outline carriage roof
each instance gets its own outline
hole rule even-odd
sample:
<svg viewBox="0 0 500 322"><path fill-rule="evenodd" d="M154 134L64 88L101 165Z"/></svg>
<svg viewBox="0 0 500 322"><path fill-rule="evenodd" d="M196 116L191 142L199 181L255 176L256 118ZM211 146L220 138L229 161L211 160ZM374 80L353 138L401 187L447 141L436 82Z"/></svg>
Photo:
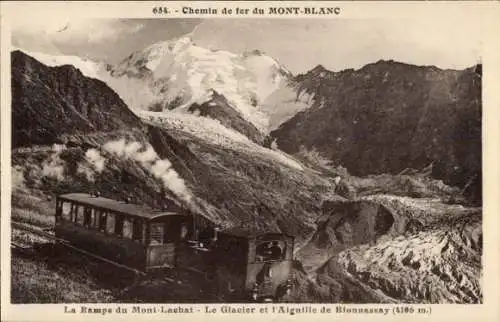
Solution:
<svg viewBox="0 0 500 322"><path fill-rule="evenodd" d="M169 211L160 211L144 205L140 205L118 201L102 197L97 197L84 193L72 193L58 196L59 199L74 202L109 210L118 213L144 218L150 220L160 217L169 216L182 215L177 212Z"/></svg>

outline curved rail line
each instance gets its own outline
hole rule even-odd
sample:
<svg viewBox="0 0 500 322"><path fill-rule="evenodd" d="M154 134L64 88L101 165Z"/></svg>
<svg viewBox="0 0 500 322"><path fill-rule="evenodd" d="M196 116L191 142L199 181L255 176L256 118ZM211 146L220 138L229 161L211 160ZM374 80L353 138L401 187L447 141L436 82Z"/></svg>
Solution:
<svg viewBox="0 0 500 322"><path fill-rule="evenodd" d="M146 275L146 273L142 271L136 269L110 260L87 251L74 246L64 239L58 238L53 234L46 231L42 229L34 228L28 225L14 221L10 221L13 228L29 232L54 241L59 244L84 255L106 263L110 264L119 268L134 272L139 275ZM11 241L11 246L18 248L24 248L19 244Z"/></svg>

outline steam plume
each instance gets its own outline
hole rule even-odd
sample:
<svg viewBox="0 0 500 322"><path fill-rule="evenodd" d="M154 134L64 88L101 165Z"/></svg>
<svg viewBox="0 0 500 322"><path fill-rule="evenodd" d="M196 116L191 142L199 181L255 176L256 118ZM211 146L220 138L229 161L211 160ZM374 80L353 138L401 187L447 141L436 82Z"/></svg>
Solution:
<svg viewBox="0 0 500 322"><path fill-rule="evenodd" d="M46 177L50 177L54 178L59 181L63 181L64 179L64 167L65 163L64 161L60 159L60 154L62 150L57 148L55 153L50 156L42 165L42 175Z"/></svg>
<svg viewBox="0 0 500 322"><path fill-rule="evenodd" d="M79 163L77 171L79 173L84 173L89 181L95 181L95 173L100 173L104 170L105 166L106 159L102 156L98 150L92 148L88 150L85 154L85 163Z"/></svg>
<svg viewBox="0 0 500 322"><path fill-rule="evenodd" d="M121 159L137 161L151 174L156 178L161 180L164 187L172 192L185 202L190 203L192 199L192 194L186 186L184 181L178 174L172 166L171 162L167 159L161 159L150 144L144 145L137 141L128 142L124 139L110 141L104 144L102 148L103 151ZM95 149L91 149L86 152L86 161L87 165L79 165L79 171L86 174L88 178L93 180L95 172L99 173L103 171L105 167L105 163L106 159Z"/></svg>
<svg viewBox="0 0 500 322"><path fill-rule="evenodd" d="M12 186L15 188L25 188L24 175L22 168L23 167L18 166L14 166L13 165L11 174L12 182Z"/></svg>

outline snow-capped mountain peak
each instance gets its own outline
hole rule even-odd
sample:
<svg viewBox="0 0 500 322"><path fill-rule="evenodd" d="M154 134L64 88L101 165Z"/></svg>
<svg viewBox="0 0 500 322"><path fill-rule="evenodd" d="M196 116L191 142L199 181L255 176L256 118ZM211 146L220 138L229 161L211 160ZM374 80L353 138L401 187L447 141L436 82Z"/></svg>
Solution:
<svg viewBox="0 0 500 322"><path fill-rule="evenodd" d="M212 89L224 95L230 104L248 120L262 130L266 130L268 125L268 113L262 110L261 104L275 91L286 83L291 74L280 64L274 59L257 50L241 54L237 54L222 50L207 49L196 45L189 34L177 39L155 43L143 50L133 53L120 63L112 72L115 77L121 77L125 76L142 79L147 82L156 98L153 102L144 102L142 109L148 109L151 103L157 104L161 102L167 108L173 108L172 103L182 108L194 103L202 103L210 98L210 93Z"/></svg>

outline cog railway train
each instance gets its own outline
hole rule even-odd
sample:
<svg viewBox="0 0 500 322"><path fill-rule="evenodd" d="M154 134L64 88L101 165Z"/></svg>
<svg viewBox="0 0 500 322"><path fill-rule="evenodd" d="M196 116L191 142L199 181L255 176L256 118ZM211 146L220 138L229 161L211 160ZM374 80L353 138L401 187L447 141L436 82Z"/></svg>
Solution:
<svg viewBox="0 0 500 322"><path fill-rule="evenodd" d="M220 230L207 218L189 213L155 210L148 207L83 193L73 193L58 196L56 203L56 220L55 231L56 237L64 240L73 246L101 257L118 264L146 273L159 270L163 271L185 269L201 273L214 285L219 297L232 299L245 298L250 300L273 299L289 292L294 243L294 238L280 232L264 231L240 227Z"/></svg>

